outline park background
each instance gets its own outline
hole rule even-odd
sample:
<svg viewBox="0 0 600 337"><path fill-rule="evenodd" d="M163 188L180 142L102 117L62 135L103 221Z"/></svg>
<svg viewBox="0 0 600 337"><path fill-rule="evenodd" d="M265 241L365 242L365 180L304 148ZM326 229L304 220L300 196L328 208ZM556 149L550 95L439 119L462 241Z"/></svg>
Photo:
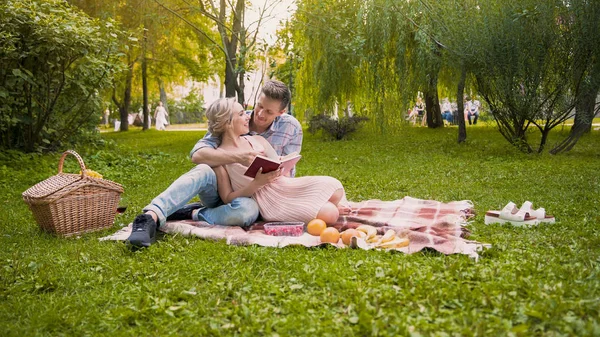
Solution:
<svg viewBox="0 0 600 337"><path fill-rule="evenodd" d="M274 2L153 0L91 1L26 0L0 3L0 133L0 182L4 215L0 223L0 335L415 335L600 335L598 306L600 291L598 144L598 91L600 87L600 3L593 1L329 1ZM303 123L306 133L298 175L331 175L343 182L350 200L416 198L444 201L470 199L478 213L469 226L473 239L493 245L476 261L464 256L444 256L431 251L412 255L332 249L238 247L179 236L166 236L148 250L132 252L123 244L96 240L130 222L149 200L192 166L187 154L204 131L159 132L146 125L121 124L117 132L101 123L107 106L120 121L160 100L170 109L172 123L202 122L206 98L199 94L199 83L217 83L218 95L234 97L251 107L256 99L249 73L259 82L273 77L291 86L293 114ZM40 231L20 194L30 186L55 174L61 151L71 148L81 154L88 167L125 186L122 202L128 209L109 230L64 240ZM526 228L482 224L484 211L530 200L558 218L557 224ZM483 104L482 122L469 127L461 117L455 125L444 125L440 114L439 99L449 97L462 112L465 96L476 96ZM411 126L404 118L420 94L426 105L426 127ZM277 22L274 6L292 9L284 22ZM77 173L77 163L67 160L65 171ZM272 38L258 32L272 30ZM188 94L176 95L183 86Z"/></svg>

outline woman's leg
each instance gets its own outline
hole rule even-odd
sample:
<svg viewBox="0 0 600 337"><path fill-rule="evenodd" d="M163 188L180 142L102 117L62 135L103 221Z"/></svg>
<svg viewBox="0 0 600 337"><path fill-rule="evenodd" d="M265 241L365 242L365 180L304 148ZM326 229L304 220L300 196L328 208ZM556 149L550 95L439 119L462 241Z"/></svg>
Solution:
<svg viewBox="0 0 600 337"><path fill-rule="evenodd" d="M341 201L345 194L345 192L343 188L339 188L341 189L336 190L333 194L328 201L332 203L335 206L337 206L340 201Z"/></svg>
<svg viewBox="0 0 600 337"><path fill-rule="evenodd" d="M330 225L335 223L338 220L339 216L339 211L336 205L328 201L322 206L317 215L317 218L322 220L326 222L326 223Z"/></svg>

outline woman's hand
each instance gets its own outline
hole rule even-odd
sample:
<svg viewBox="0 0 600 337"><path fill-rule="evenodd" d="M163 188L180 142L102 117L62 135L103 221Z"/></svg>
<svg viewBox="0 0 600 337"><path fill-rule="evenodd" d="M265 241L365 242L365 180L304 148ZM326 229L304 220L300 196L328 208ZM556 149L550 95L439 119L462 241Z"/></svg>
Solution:
<svg viewBox="0 0 600 337"><path fill-rule="evenodd" d="M282 168L281 168L277 170L262 174L262 168L259 168L259 169L253 181L254 183L260 187L261 187L274 181L280 177L282 173Z"/></svg>
<svg viewBox="0 0 600 337"><path fill-rule="evenodd" d="M260 151L251 150L247 151L242 151L237 154L237 162L245 166L250 166L256 157L256 156L260 155L264 155L264 151Z"/></svg>

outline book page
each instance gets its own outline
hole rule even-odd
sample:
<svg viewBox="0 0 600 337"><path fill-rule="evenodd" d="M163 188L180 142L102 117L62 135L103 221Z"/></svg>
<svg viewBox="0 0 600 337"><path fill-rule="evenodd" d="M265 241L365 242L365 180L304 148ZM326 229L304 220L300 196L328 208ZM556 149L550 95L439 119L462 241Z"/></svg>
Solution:
<svg viewBox="0 0 600 337"><path fill-rule="evenodd" d="M292 154L285 156L284 158L288 158L286 160L282 160L281 167L283 168L282 173L282 175L287 176L289 176L290 171L292 170L301 157L302 156L296 153L292 153Z"/></svg>
<svg viewBox="0 0 600 337"><path fill-rule="evenodd" d="M283 162L289 159L294 158L297 156L301 156L297 153L299 152L293 152L285 156L280 157L280 161Z"/></svg>

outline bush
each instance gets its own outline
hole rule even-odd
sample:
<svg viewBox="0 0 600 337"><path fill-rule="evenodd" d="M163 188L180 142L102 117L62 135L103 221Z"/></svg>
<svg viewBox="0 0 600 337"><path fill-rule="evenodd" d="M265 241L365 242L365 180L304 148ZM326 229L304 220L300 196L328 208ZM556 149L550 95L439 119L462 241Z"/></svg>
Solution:
<svg viewBox="0 0 600 337"><path fill-rule="evenodd" d="M5 1L0 4L0 96L0 147L7 149L20 149L29 152L41 150L53 150L71 142L78 142L78 135L88 136L96 127L102 114L100 92L111 85L112 75L119 70L117 40L119 32L110 20L101 21L94 19L68 5L65 1L55 0L40 1L23 0L19 1Z"/></svg>
<svg viewBox="0 0 600 337"><path fill-rule="evenodd" d="M336 140L340 140L346 138L350 134L358 129L360 123L368 120L368 118L363 116L359 116L343 117L338 119L334 119L328 116L322 115L317 115L310 118L308 130L312 135L321 129L327 136Z"/></svg>
<svg viewBox="0 0 600 337"><path fill-rule="evenodd" d="M205 113L203 97L198 89L193 89L187 96L180 101L176 101L170 102L169 107L170 107L171 123L185 124L194 123L200 123L204 122Z"/></svg>

